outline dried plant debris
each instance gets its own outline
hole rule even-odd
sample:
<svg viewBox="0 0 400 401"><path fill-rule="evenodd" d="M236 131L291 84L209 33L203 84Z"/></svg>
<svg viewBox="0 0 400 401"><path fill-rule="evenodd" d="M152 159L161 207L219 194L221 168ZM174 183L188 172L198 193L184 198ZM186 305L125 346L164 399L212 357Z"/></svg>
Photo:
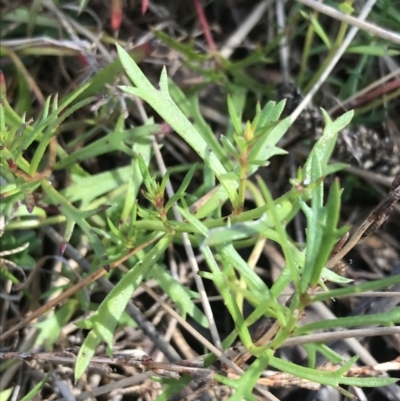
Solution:
<svg viewBox="0 0 400 401"><path fill-rule="evenodd" d="M369 129L362 125L358 125L353 127L347 127L341 131L339 135L334 155L339 160L361 168L382 174L393 176L400 172L400 147L398 142L390 132L385 130L379 132ZM319 109L313 105L309 104L294 123L294 127L305 137L317 139L321 136L325 122ZM293 112L303 99L303 96L298 88L292 83L283 83L278 86L277 93L278 100L286 99L285 115L289 115Z"/></svg>
<svg viewBox="0 0 400 401"><path fill-rule="evenodd" d="M213 375L218 374L237 380L240 376L226 369L219 370L212 367L206 368L201 361L182 361L174 363L155 362L149 355L139 350L132 350L132 354L116 354L113 358L103 357L94 357L90 365L90 369L105 376L111 375L113 371L112 366L127 366L134 367L138 372L148 372L153 375L165 378L179 379L182 375L186 374L199 381L199 394L215 386L220 386ZM32 362L41 363L66 364L74 365L76 361L75 357L79 350L75 348L59 352L19 352L6 351L0 352L0 359L20 359L32 365ZM257 384L270 387L298 387L316 390L320 388L320 384L282 372L266 371L263 377L258 379ZM382 377L387 370L399 370L400 358L372 366L352 367L345 373L345 377ZM333 372L341 368L341 364L326 363L316 368L321 371L329 371ZM144 384L131 389L134 394L141 386L146 386L148 391L158 390L151 387L144 376Z"/></svg>
<svg viewBox="0 0 400 401"><path fill-rule="evenodd" d="M324 124L323 117L319 109L312 104L310 102L294 123L294 127L305 137L317 140L322 135ZM303 96L298 87L292 83L281 83L277 88L277 96L278 100L286 99L284 114L289 115L296 109L303 99Z"/></svg>
<svg viewBox="0 0 400 401"><path fill-rule="evenodd" d="M400 169L399 147L389 136L367 128L362 125L358 125L355 130L351 128L344 129L338 139L336 157L341 160L348 163L353 164L355 159L359 166L367 170L371 170L378 173L384 174L388 174L392 176L398 173Z"/></svg>
<svg viewBox="0 0 400 401"><path fill-rule="evenodd" d="M343 245L341 249L337 249L335 253L328 262L327 267L334 268L339 261L362 239L366 238L376 231L387 219L390 214L393 210L395 205L400 199L400 173L398 173L393 180L389 192L372 211L347 242Z"/></svg>

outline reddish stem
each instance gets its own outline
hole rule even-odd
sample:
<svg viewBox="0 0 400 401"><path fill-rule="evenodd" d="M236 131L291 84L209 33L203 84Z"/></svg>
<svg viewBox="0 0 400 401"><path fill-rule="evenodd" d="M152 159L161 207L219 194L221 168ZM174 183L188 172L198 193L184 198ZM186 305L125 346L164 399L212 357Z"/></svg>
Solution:
<svg viewBox="0 0 400 401"><path fill-rule="evenodd" d="M146 12L149 4L149 0L142 0L142 5L141 9L143 16Z"/></svg>
<svg viewBox="0 0 400 401"><path fill-rule="evenodd" d="M400 87L400 79L395 79L395 80L388 82L381 87L378 88L370 92L355 102L355 106L356 108L361 106L366 103L370 102L370 101L394 90Z"/></svg>
<svg viewBox="0 0 400 401"><path fill-rule="evenodd" d="M114 32L120 28L122 21L123 12L122 11L122 1L120 0L112 0L111 3L111 26Z"/></svg>
<svg viewBox="0 0 400 401"><path fill-rule="evenodd" d="M211 33L207 19L204 13L203 6L202 8L201 0L193 0L194 4L198 17L200 23L207 42L209 48L212 53L216 53L216 46Z"/></svg>
<svg viewBox="0 0 400 401"><path fill-rule="evenodd" d="M391 81L390 81L381 86L369 92L363 96L359 98L355 99L346 106L352 109L356 109L367 103L371 101L400 87L400 79L396 79ZM331 117L335 117L341 114L340 110L337 110Z"/></svg>

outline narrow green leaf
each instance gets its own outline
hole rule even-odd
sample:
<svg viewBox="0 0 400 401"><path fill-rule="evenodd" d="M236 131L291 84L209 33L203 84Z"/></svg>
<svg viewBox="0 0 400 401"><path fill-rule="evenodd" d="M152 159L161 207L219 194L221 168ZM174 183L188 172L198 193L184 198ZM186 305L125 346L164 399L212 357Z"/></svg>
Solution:
<svg viewBox="0 0 400 401"><path fill-rule="evenodd" d="M37 323L36 326L40 330L38 335L35 341L35 346L42 346L46 349L51 349L51 348L59 338L62 329L70 320L78 308L78 301L75 299L69 299L67 302L54 312L54 314L48 317L44 320Z"/></svg>
<svg viewBox="0 0 400 401"><path fill-rule="evenodd" d="M220 292L224 300L224 303L234 321L240 337L245 346L250 347L252 343L251 336L242 314L236 302L234 295L227 284L228 279L215 261L214 256L209 247L205 246L200 248L211 271L213 281ZM202 238L198 238L199 242Z"/></svg>
<svg viewBox="0 0 400 401"><path fill-rule="evenodd" d="M286 261L286 265L291 273L293 282L297 290L301 289L300 288L300 280L298 266L296 266L292 251L289 246L290 242L285 229L279 215L279 213L273 200L269 190L264 181L257 177L257 181L266 201L270 215L271 215L278 239L278 243L281 245Z"/></svg>
<svg viewBox="0 0 400 401"><path fill-rule="evenodd" d="M225 136L221 136L221 138L220 139L224 147L234 158L238 160L240 156L239 153L235 147L229 139Z"/></svg>
<svg viewBox="0 0 400 401"><path fill-rule="evenodd" d="M113 335L115 328L119 321L133 293L143 279L158 260L162 256L172 240L172 236L168 235L161 238L146 254L142 261L139 261L117 284L107 296L101 304L95 314L89 319L93 325L93 329L86 338L80 349L77 360L75 371L75 379L80 378L88 366L91 358L100 342L103 341L107 343L107 351L111 356L112 352Z"/></svg>
<svg viewBox="0 0 400 401"><path fill-rule="evenodd" d="M92 97L79 102L74 105L70 107L59 117L48 126L46 133L42 137L39 143L38 147L33 155L29 172L31 176L35 174L51 139L53 137L58 133L58 128L62 121L72 114L77 110L88 104L92 103L96 98Z"/></svg>
<svg viewBox="0 0 400 401"><path fill-rule="evenodd" d="M0 390L0 400L8 401L10 398L12 396L14 387L9 387L8 389Z"/></svg>
<svg viewBox="0 0 400 401"><path fill-rule="evenodd" d="M235 270L239 272L242 278L246 281L246 285L261 297L258 301L267 303L273 312L278 313L283 313L284 308L271 293L270 290L257 274L247 264L232 245L218 245L217 248L218 253L223 261L234 268Z"/></svg>
<svg viewBox="0 0 400 401"><path fill-rule="evenodd" d="M193 148L219 179L226 172L225 168L214 154L210 150L207 144L199 133L173 101L168 91L168 80L165 67L161 73L160 82L158 89L153 87L135 63L126 52L123 48L117 45L119 57L128 75L132 81L141 92L140 97L152 106L163 119ZM232 202L237 198L236 191L237 184L231 181L220 180L221 183ZM122 90L129 92L131 88L125 87L121 87Z"/></svg>
<svg viewBox="0 0 400 401"><path fill-rule="evenodd" d="M347 2L343 2L338 5L338 6L341 11L345 14L348 15L352 14L355 10L354 9L351 5L351 3Z"/></svg>
<svg viewBox="0 0 400 401"><path fill-rule="evenodd" d="M325 126L323 134L313 147L311 155L307 160L304 166L304 180L306 183L310 183L323 176L327 175L331 166L327 165L332 154L336 141L338 132L348 125L352 118L354 113L350 111L341 116L333 123L325 110L321 109L323 115L325 120ZM312 178L311 176L312 156L315 152L321 166L321 176Z"/></svg>
<svg viewBox="0 0 400 401"><path fill-rule="evenodd" d="M325 44L328 50L330 50L332 46L328 36L325 31L324 29L317 19L311 15L310 18L310 20L313 26L315 31L317 34Z"/></svg>
<svg viewBox="0 0 400 401"><path fill-rule="evenodd" d="M27 393L24 397L19 400L22 401L30 401L36 398L36 396L40 391L48 382L49 378L52 373L51 369L34 387L34 388Z"/></svg>
<svg viewBox="0 0 400 401"><path fill-rule="evenodd" d="M86 220L82 217L82 213L77 209L65 198L49 184L46 180L42 180L40 183L43 189L49 198L53 203L58 205L61 211L69 220L77 223L86 234L91 244L96 255L100 261L103 265L107 264L107 256L104 247L102 243L98 237L93 231L91 227Z"/></svg>
<svg viewBox="0 0 400 401"><path fill-rule="evenodd" d="M355 280L342 276L341 276L331 270L324 267L322 270L321 277L327 281L337 283L346 284L354 281Z"/></svg>
<svg viewBox="0 0 400 401"><path fill-rule="evenodd" d="M376 45L362 45L358 46L351 46L347 48L346 53L356 54L360 54L364 55L381 57L388 56L398 56L400 53L400 51L394 49L390 49L386 46Z"/></svg>
<svg viewBox="0 0 400 401"><path fill-rule="evenodd" d="M330 191L326 208L326 218L322 226L322 232L318 234L321 235L321 243L318 249L307 248L311 252L315 253L317 255L314 261L314 266L310 281L310 286L315 287L320 279L321 272L328 259L335 244L340 237L349 228L345 227L338 230L337 227L340 215L340 200L341 192L338 180L335 180ZM320 222L315 223L320 225Z"/></svg>
<svg viewBox="0 0 400 401"><path fill-rule="evenodd" d="M201 221L194 216L187 210L179 206L176 206L178 210L187 221L196 228L198 232L202 234L204 237L208 236L209 230Z"/></svg>
<svg viewBox="0 0 400 401"><path fill-rule="evenodd" d="M273 358L273 350L267 350L264 354L255 359L255 361L247 368L245 372L236 382L236 390L234 394L229 397L228 401L242 401L243 399L248 400L256 401L257 399L252 393L258 379L261 375L270 362L271 358Z"/></svg>
<svg viewBox="0 0 400 401"><path fill-rule="evenodd" d="M264 107L259 118L259 121L257 125L258 129L262 130L267 126L275 122L274 113L275 108L276 106L276 102L270 101L264 106ZM256 131L256 135L258 135L257 130Z"/></svg>
<svg viewBox="0 0 400 401"><path fill-rule="evenodd" d="M232 100L230 96L228 96L227 102L229 114L230 115L231 121L237 134L240 135L243 133L242 122L239 116L234 107Z"/></svg>
<svg viewBox="0 0 400 401"><path fill-rule="evenodd" d="M101 339L94 330L91 330L85 339L81 347L80 347L76 362L75 369L75 380L78 380L84 373L89 365L92 358L96 352L97 348L101 341Z"/></svg>
<svg viewBox="0 0 400 401"><path fill-rule="evenodd" d="M212 151L221 161L227 158L225 152L211 128L204 119L201 113L197 93L191 96L186 96L180 88L170 79L168 82L169 91L173 100L186 116L189 120L193 121L195 127Z"/></svg>
<svg viewBox="0 0 400 401"><path fill-rule="evenodd" d="M79 10L78 12L80 15L87 6L89 2L89 0L80 0Z"/></svg>
<svg viewBox="0 0 400 401"><path fill-rule="evenodd" d="M165 209L166 211L178 200L182 197L183 197L187 188L191 182L195 172L197 168L197 163L194 163L185 176L180 186L173 196L168 201L165 205Z"/></svg>
<svg viewBox="0 0 400 401"><path fill-rule="evenodd" d="M308 324L298 327L295 331L295 335L303 334L319 330L328 330L336 328L342 328L359 326L388 325L396 324L400 323L400 308L398 307L389 311L376 314L369 314L358 316L353 316L331 319Z"/></svg>
<svg viewBox="0 0 400 401"><path fill-rule="evenodd" d="M198 294L194 293L177 281L161 267L156 264L153 267L151 271L151 275L159 284L163 290L177 306L183 319L187 320L187 315L189 315L200 325L205 328L209 327L208 321L204 314L195 304L191 298L199 298Z"/></svg>
<svg viewBox="0 0 400 401"><path fill-rule="evenodd" d="M395 284L400 282L400 275L394 275L394 276L357 285L350 286L343 288L335 289L325 293L316 295L312 297L311 302L317 302L332 298L350 295L367 291L372 291L387 287Z"/></svg>
<svg viewBox="0 0 400 401"><path fill-rule="evenodd" d="M259 137L256 145L251 150L249 154L249 160L269 160L273 155L286 153L285 151L275 146L287 131L290 125L290 117L287 117L276 125L271 131L267 131ZM254 173L258 168L254 167L251 169L251 173ZM275 106L278 107L279 105Z"/></svg>
<svg viewBox="0 0 400 401"><path fill-rule="evenodd" d="M210 229L208 233L206 238L201 246L214 246L222 244L227 244L237 240L247 238L259 234L265 230L265 226L267 219L265 214L258 220L250 221L242 223L237 223L232 225L228 224L226 226Z"/></svg>

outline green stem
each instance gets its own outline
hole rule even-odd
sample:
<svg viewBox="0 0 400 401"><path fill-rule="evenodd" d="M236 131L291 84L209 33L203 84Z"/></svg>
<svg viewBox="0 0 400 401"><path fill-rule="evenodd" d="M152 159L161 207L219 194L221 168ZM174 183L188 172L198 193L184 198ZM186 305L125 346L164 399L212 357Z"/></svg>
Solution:
<svg viewBox="0 0 400 401"><path fill-rule="evenodd" d="M239 181L238 198L237 204L235 208L234 213L236 215L240 215L243 211L245 200L246 187L247 175L247 155L245 154L246 155L241 155L240 166L240 177Z"/></svg>
<svg viewBox="0 0 400 401"><path fill-rule="evenodd" d="M326 58L316 73L311 80L304 89L305 94L309 91L319 79L330 63L344 39L347 30L348 24L342 22L340 26L339 31L334 44L330 50Z"/></svg>
<svg viewBox="0 0 400 401"><path fill-rule="evenodd" d="M312 23L309 23L309 24L306 35L305 40L304 46L302 54L301 65L299 75L297 81L298 86L301 88L304 80L307 63L307 62L309 58L311 47L312 45L315 32L314 27ZM319 13L315 11L312 16L311 18L313 18L317 19Z"/></svg>

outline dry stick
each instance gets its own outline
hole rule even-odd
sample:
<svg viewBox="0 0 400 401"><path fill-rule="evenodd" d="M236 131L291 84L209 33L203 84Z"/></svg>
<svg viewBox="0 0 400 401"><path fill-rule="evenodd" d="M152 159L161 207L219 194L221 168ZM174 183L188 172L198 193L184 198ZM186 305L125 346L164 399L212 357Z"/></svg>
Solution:
<svg viewBox="0 0 400 401"><path fill-rule="evenodd" d="M378 98L385 96L383 95L391 96L394 94L390 92L392 92L400 87L400 79L396 78L398 79L393 80L382 86L370 92L362 97L359 96L354 102L349 104L349 108L356 109L364 105L373 101ZM399 93L397 91L393 93Z"/></svg>
<svg viewBox="0 0 400 401"><path fill-rule="evenodd" d="M108 50L101 42L101 36L93 34L90 30L87 29L72 18L68 17L60 12L60 10L56 9L58 16L64 18L77 32L91 40L93 44L95 44L99 51L103 56L109 63L113 62L115 59ZM127 119L128 115L129 115L124 97L119 97L119 100L123 114ZM85 52L85 57L95 65L97 65L97 61L91 53ZM127 77L123 74L122 80L125 85L129 86L131 83ZM45 1L52 3L49 0Z"/></svg>
<svg viewBox="0 0 400 401"><path fill-rule="evenodd" d="M341 109L352 108L354 104L357 105L356 100L368 95L369 97L371 93L375 93L375 90L379 90L377 88L382 86L393 77L397 77L397 81L400 77L400 68L397 68L396 70L390 73L375 81L371 84L356 93L348 98L340 102L328 110L328 113L331 117L336 112Z"/></svg>
<svg viewBox="0 0 400 401"><path fill-rule="evenodd" d="M365 17L363 18L360 13L359 18L354 17L343 13L318 1L314 0L297 0L297 1L310 7L322 13L353 26L366 31L373 35L387 40L395 43L400 44L400 36L396 33L379 27L373 24L364 21Z"/></svg>
<svg viewBox="0 0 400 401"><path fill-rule="evenodd" d="M140 351L134 351L130 354L117 354L114 358L102 357L93 357L90 368L103 370L110 374L111 370L107 367L101 367L105 365L132 366L137 369L146 370L145 374L138 374L133 376L136 383L145 380L150 375L158 375L162 377L170 377L179 379L181 374L185 374L205 382L195 393L197 397L216 384L214 378L215 373L222 373L217 370L205 368L199 363L192 363L189 361L181 361L181 363L175 364L162 363L156 362L146 354ZM70 351L58 352L41 352L37 353L23 352L0 352L0 359L20 359L28 362L34 360L40 362L50 362L56 364L74 364L76 361L77 348ZM301 387L318 389L320 384L308 381L283 372L279 372L271 371L268 378L262 378L258 379L257 384L276 387L292 387L297 386ZM373 360L369 363L365 366L352 368L345 375L350 376L363 374L369 376L371 371L380 372L385 372L389 370L399 370L400 361L396 360L380 364ZM340 365L329 365L318 368L322 371L336 370ZM121 388L126 386L121 383L126 383L128 379L125 379L113 384L114 388ZM227 373L227 377L237 380L240 376L231 373ZM192 394L186 400L193 400L198 399ZM108 386L108 392L113 391Z"/></svg>
<svg viewBox="0 0 400 401"><path fill-rule="evenodd" d="M363 236L369 235L373 229L374 231L381 226L393 209L394 205L400 198L400 172L393 180L391 189L389 193L373 210L356 231L349 241L343 246L343 248L330 259L327 264L327 268L331 269L355 246Z"/></svg>
<svg viewBox="0 0 400 401"><path fill-rule="evenodd" d="M92 397L98 397L102 395L111 393L113 391L118 390L140 384L146 380L151 376L152 372L147 372L124 378L118 381L113 382L97 387L92 388L90 391L85 391L75 396L76 400L81 400L85 401L94 399ZM53 401L66 401L65 398L58 398Z"/></svg>
<svg viewBox="0 0 400 401"><path fill-rule="evenodd" d="M350 350L356 355L358 355L360 360L365 364L369 365L373 365L377 363L376 361L364 346L360 342L360 341L354 338L349 338L344 340L347 344ZM311 305L311 308L317 313L319 317L323 318L325 320L334 320L338 318L324 303L320 302L316 302ZM339 328L334 331L342 331L344 328Z"/></svg>
<svg viewBox="0 0 400 401"><path fill-rule="evenodd" d="M349 338L360 337L366 337L383 336L396 334L400 334L400 325L395 327L389 327L367 328L358 329L342 331L338 332L318 333L308 335L289 338L281 347L282 348L286 347L306 344L311 343L317 343L322 342L322 343L339 340L344 340Z"/></svg>
<svg viewBox="0 0 400 401"><path fill-rule="evenodd" d="M206 385L201 386L191 393L179 401L196 401L202 398L199 397L214 386L212 381L210 381L205 384Z"/></svg>
<svg viewBox="0 0 400 401"><path fill-rule="evenodd" d="M113 358L102 356L93 356L89 365L92 369L101 371L104 375L112 373L111 368L102 366L103 365L131 366L141 370L152 371L160 376L164 376L166 371L171 373L169 377L179 378L179 374L188 374L193 377L207 379L214 369L204 368L202 363L192 363L189 361L180 361L180 363L172 363L158 362L141 350L133 350L129 353L114 354ZM56 364L75 364L79 348L71 348L61 352L20 352L6 351L0 352L0 359L18 359L26 361L41 361L50 362Z"/></svg>
<svg viewBox="0 0 400 401"><path fill-rule="evenodd" d="M233 33L222 47L219 52L220 56L229 59L232 54L237 47L242 44L245 39L249 33L262 18L265 12L270 6L274 0L263 0L258 3L246 18L237 29Z"/></svg>
<svg viewBox="0 0 400 401"><path fill-rule="evenodd" d="M101 42L101 35L96 35L89 30L86 29L81 25L73 19L69 17L58 8L57 8L52 0L44 0L43 5L57 17L65 29L72 39L78 43L82 43L83 42L80 38L75 32L75 30L84 36L90 39L96 46L99 50L101 54L105 57L108 62L112 62L113 58L107 49ZM86 51L85 55L89 55L90 50L89 47Z"/></svg>
<svg viewBox="0 0 400 401"><path fill-rule="evenodd" d="M281 70L283 74L283 81L288 83L290 74L289 71L289 48L287 34L284 34L285 26L285 13L284 0L276 0L276 11L278 30L278 34L282 36L279 42L279 50L280 64Z"/></svg>
<svg viewBox="0 0 400 401"><path fill-rule="evenodd" d="M386 95L386 98L392 99L399 91L393 92L400 87L400 79L398 78L393 80L370 92L361 98L362 97L358 97L357 100L350 104L350 108L360 108L365 105L373 101L378 98L382 97Z"/></svg>
<svg viewBox="0 0 400 401"><path fill-rule="evenodd" d="M159 303L162 308L163 308L181 324L184 328L213 353L220 358L222 362L228 366L238 374L242 374L244 372L224 355L225 354L203 336L195 329L180 316L174 309L164 302L162 302L161 298L149 287L144 283L140 284L152 298Z"/></svg>
<svg viewBox="0 0 400 401"><path fill-rule="evenodd" d="M103 266L74 285L66 290L61 294L41 307L34 311L28 316L20 322L4 333L0 335L0 342L3 341L11 336L17 331L25 327L33 320L39 317L46 312L74 294L79 290L95 281L108 272ZM110 267L112 269L116 267L121 263L128 259L133 255L142 250L160 238L159 236L138 246L132 250L126 255L122 257L117 261L111 264Z"/></svg>
<svg viewBox="0 0 400 401"><path fill-rule="evenodd" d="M393 327L386 327L366 328L332 332L318 333L288 338L280 347L281 348L289 347L313 343L324 343L339 340L344 340L352 338L363 337L386 336L400 333L400 326ZM244 353L248 350L243 346L235 347L236 353Z"/></svg>
<svg viewBox="0 0 400 401"><path fill-rule="evenodd" d="M89 42L84 40L65 40L55 39L47 37L40 37L38 38L4 39L1 42L4 47L9 48L16 51L37 46L45 47L50 46L57 49L65 49L66 54L71 55L75 55L78 51L79 53L89 51ZM68 52L69 49L72 52Z"/></svg>
<svg viewBox="0 0 400 401"><path fill-rule="evenodd" d="M52 379L55 387L57 388L59 393L63 396L66 401L76 401L75 397L72 393L72 389L70 385L64 380L54 371L51 374Z"/></svg>
<svg viewBox="0 0 400 401"><path fill-rule="evenodd" d="M131 366L141 369L152 370L156 373L161 374L160 370L163 370L175 373L186 373L198 378L208 379L214 370L209 368L204 368L201 362L181 361L177 363L170 363L156 362L144 352L139 350L134 350L128 354L115 354L113 358L105 357L93 357L91 361L91 367L101 364L107 364ZM281 347L286 347L311 343L327 342L338 340L343 340L356 337L365 337L391 335L400 333L400 327L391 327L365 328L345 331L324 333L319 333L289 338ZM74 364L76 361L76 355L78 352L78 347L61 352L46 352L42 353L6 351L0 352L0 359L19 359L27 361L35 360L63 364ZM236 366L224 354L223 357L232 369L240 375L244 372ZM167 305L162 305L170 313L174 316L178 313ZM150 289L149 294L155 298L159 302L159 297ZM208 346L218 352L212 344L208 341ZM235 347L240 350L245 347ZM192 334L198 333L194 330Z"/></svg>
<svg viewBox="0 0 400 401"><path fill-rule="evenodd" d="M273 325L268 329L266 333L262 335L262 337L255 342L256 347L257 346L263 346L271 340L275 335L278 331L280 327L280 323L276 320ZM252 354L245 349L243 352L238 353L236 357L233 358L233 362L240 367L249 359L253 356Z"/></svg>
<svg viewBox="0 0 400 401"><path fill-rule="evenodd" d="M212 352L227 366L233 370L237 374L241 375L245 372L241 369L224 354L205 338L196 330L191 326L172 308L167 304L162 302L161 298L149 287L145 283L141 283L142 287L145 288L149 295L153 297L165 310L178 320L181 325ZM270 401L281 401L274 396L274 395L256 385L255 388L258 391L266 398ZM232 349L228 349L228 351Z"/></svg>

